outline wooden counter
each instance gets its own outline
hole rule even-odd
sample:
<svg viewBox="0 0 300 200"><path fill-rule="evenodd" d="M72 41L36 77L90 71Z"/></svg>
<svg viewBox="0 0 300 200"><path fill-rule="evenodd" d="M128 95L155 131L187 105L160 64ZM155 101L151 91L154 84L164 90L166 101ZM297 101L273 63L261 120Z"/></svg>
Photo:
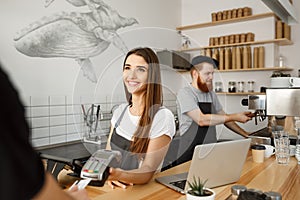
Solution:
<svg viewBox="0 0 300 200"><path fill-rule="evenodd" d="M241 177L239 181L235 183L212 189L217 192L216 199L225 200L230 194L231 186L236 184L245 185L248 189L253 188L261 190L264 192L273 190L282 194L283 200L289 200L300 199L300 165L298 165L295 157L291 157L289 165L281 165L277 164L274 155L260 164L252 162L251 152L249 153L243 169ZM148 200L167 199L178 199L182 200L186 199L185 196L166 187L154 181L154 179L146 185L140 185L130 186L126 189L116 188L118 189L111 189L107 184L103 187L86 186L90 197L94 200L100 200L104 199L109 200L120 199L124 200L131 199L129 200L138 199ZM157 174L155 177L184 172L188 170L190 163L188 162Z"/></svg>

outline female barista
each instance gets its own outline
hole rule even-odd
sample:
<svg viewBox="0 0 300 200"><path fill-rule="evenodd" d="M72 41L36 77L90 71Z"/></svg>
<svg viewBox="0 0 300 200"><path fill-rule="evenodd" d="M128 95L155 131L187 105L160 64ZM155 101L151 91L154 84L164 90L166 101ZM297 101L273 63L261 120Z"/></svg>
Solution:
<svg viewBox="0 0 300 200"><path fill-rule="evenodd" d="M149 182L162 163L170 142L175 133L175 128L174 117L171 111L162 106L162 91L160 69L158 58L154 51L149 48L137 48L132 50L126 55L123 66L123 79L126 96L128 103L120 105L115 111L111 120L112 126L108 142L107 149L118 150L122 152L122 162L120 168L110 168L110 174L108 178L108 184L113 188L116 186L124 188L128 185L139 184L143 184Z"/></svg>

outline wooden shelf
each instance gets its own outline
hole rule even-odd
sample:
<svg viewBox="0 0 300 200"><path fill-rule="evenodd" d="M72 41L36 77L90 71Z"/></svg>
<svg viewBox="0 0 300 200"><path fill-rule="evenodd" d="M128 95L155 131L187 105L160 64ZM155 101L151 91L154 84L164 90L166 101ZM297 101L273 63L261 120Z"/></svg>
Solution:
<svg viewBox="0 0 300 200"><path fill-rule="evenodd" d="M201 28L213 26L228 24L233 23L242 22L259 19L270 17L275 17L277 16L273 13L262 13L264 14L260 14L243 17L230 19L226 20L216 21L217 22L212 22L197 24L190 25L177 27L176 30L185 30Z"/></svg>
<svg viewBox="0 0 300 200"><path fill-rule="evenodd" d="M218 70L218 72L237 72L252 71L292 71L293 69L294 68L284 67L269 67L267 68L257 68L241 69L236 69L222 70Z"/></svg>
<svg viewBox="0 0 300 200"><path fill-rule="evenodd" d="M266 93L254 92L237 92L233 93L225 92L218 92L215 94L221 95L225 95L236 96L251 95L263 95Z"/></svg>
<svg viewBox="0 0 300 200"><path fill-rule="evenodd" d="M191 51L195 51L208 49L212 49L226 47L232 47L236 46L251 45L268 44L272 43L277 44L281 46L292 45L293 43L292 41L285 38L279 38L281 39L264 40L260 41L246 42L242 43L228 44L224 45L208 46L192 48L181 50L178 51L184 52Z"/></svg>

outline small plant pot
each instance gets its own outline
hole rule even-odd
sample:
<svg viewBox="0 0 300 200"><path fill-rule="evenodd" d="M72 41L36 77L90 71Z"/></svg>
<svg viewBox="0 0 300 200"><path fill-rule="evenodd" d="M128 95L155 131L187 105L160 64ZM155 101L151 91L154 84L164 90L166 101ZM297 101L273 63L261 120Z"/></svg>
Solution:
<svg viewBox="0 0 300 200"><path fill-rule="evenodd" d="M205 188L205 190L207 194L206 196L196 196L194 195L189 193L189 189L186 193L186 199L189 200L214 200L215 198L216 193L212 190L208 188Z"/></svg>

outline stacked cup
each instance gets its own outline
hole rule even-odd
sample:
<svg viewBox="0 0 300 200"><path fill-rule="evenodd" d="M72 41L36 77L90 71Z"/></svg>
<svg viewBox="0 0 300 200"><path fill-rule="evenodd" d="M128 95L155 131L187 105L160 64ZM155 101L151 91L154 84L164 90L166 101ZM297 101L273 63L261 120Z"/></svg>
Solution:
<svg viewBox="0 0 300 200"><path fill-rule="evenodd" d="M285 164L285 165L289 163L290 155L289 150L290 152L289 144L290 146L290 142L289 137L287 132L283 131L273 131L272 133L274 140L275 151L276 159L278 164Z"/></svg>

